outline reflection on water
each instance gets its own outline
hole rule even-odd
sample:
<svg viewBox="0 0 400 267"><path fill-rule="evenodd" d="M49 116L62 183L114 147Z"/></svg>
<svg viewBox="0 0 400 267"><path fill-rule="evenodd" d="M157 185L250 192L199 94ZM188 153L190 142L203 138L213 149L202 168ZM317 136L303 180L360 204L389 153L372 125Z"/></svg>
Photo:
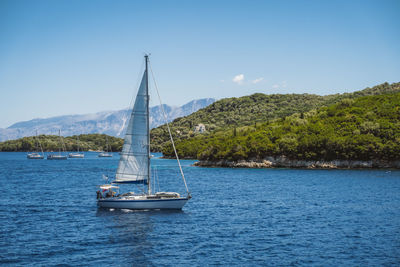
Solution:
<svg viewBox="0 0 400 267"><path fill-rule="evenodd" d="M116 253L119 253L125 257L124 262L134 265L141 265L148 266L153 264L151 258L156 248L158 241L151 237L155 226L152 218L155 216L159 217L185 213L181 210L138 210L120 209L98 208L96 213L96 217L100 217L104 222L104 226L111 230L107 241L111 244L117 245Z"/></svg>

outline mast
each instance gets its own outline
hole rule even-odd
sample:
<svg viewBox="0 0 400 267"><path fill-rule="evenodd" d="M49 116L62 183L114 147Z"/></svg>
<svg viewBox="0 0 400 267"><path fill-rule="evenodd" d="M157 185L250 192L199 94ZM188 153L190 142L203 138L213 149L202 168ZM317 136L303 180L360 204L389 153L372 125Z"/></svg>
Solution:
<svg viewBox="0 0 400 267"><path fill-rule="evenodd" d="M38 137L37 131L36 129L35 142L35 148L37 151L38 152L39 152Z"/></svg>
<svg viewBox="0 0 400 267"><path fill-rule="evenodd" d="M145 58L145 62L146 82L146 107L147 117L146 115L147 123L147 129L148 145L148 149L147 154L148 158L147 163L148 185L148 193L150 196L151 192L151 184L150 165L150 134L149 115L149 98L148 77L148 56L146 53Z"/></svg>
<svg viewBox="0 0 400 267"><path fill-rule="evenodd" d="M61 156L61 148L62 144L61 137L61 131L59 128L59 140L60 144L59 149L59 153Z"/></svg>
<svg viewBox="0 0 400 267"><path fill-rule="evenodd" d="M40 146L41 154L44 155L42 146L41 145L40 141L38 137L38 133L36 128L36 140L38 147L37 145L37 150L38 150Z"/></svg>

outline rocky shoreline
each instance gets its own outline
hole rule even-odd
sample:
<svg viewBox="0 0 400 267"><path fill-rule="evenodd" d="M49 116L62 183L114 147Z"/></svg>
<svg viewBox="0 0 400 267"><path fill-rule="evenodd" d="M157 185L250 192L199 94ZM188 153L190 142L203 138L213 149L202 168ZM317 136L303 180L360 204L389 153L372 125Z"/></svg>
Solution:
<svg viewBox="0 0 400 267"><path fill-rule="evenodd" d="M240 168L295 168L318 169L348 169L371 168L381 168L400 169L400 160L394 161L371 160L367 161L351 160L316 161L308 160L292 160L282 156L280 157L268 157L264 159L260 160L255 159L253 160L228 161L224 160L213 162L215 161L199 161L193 164L194 166L205 167L217 167Z"/></svg>

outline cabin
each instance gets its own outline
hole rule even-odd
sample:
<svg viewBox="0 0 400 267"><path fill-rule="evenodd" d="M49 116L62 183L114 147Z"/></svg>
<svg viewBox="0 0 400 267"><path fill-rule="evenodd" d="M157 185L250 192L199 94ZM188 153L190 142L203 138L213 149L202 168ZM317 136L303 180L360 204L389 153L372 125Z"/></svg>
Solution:
<svg viewBox="0 0 400 267"><path fill-rule="evenodd" d="M199 125L198 123L198 125L194 127L194 132L197 133L204 133L206 130L205 125L200 123Z"/></svg>

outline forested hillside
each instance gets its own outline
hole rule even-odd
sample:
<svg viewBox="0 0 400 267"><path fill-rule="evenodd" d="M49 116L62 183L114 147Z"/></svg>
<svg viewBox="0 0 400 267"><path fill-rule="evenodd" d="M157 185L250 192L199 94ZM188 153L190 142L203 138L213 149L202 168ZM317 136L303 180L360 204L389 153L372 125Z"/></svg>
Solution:
<svg viewBox="0 0 400 267"><path fill-rule="evenodd" d="M313 143L315 138L320 138L329 133L317 132L313 135L306 135L304 140L296 136L309 129L297 128L292 128L285 134L289 126L301 127L297 123L305 123L311 127L312 123L317 123L313 127L327 122L321 114L335 107L340 111L344 104L357 105L360 97L377 95L376 101L380 100L378 95L400 92L400 83L389 84L385 83L377 86L352 93L339 94L324 96L305 94L279 94L267 95L259 93L238 98L229 98L220 100L188 116L175 119L170 125L181 154L185 157L207 159L216 159L224 157L235 159L251 157L260 157L269 153L274 155L283 154L291 157L314 158L331 158L331 147L326 151L315 151L312 145L308 146L303 142ZM163 151L166 156L172 155L166 125L151 130L151 151ZM106 134L87 134L79 136L81 150L104 150L106 143ZM35 149L34 137L26 137L16 140L12 140L0 143L0 151L31 151ZM364 127L375 127L373 123L379 123L378 131L383 131L382 125L387 125L384 118L375 118L383 121L378 122L350 112L348 116L354 116L366 124L362 126L358 120L352 126L354 130L355 140L364 134ZM50 135L40 135L39 139L45 151L54 151L59 149L59 141L58 136ZM243 143L243 137L259 140L263 138L253 136L254 132L268 131L268 139L263 142ZM123 143L122 139L109 136L108 139L113 151L120 151ZM76 136L71 136L63 139L67 150L77 150ZM373 111L367 109L371 107L371 103L364 103L370 107L359 107L366 113L380 114L379 111L384 107L376 105ZM399 142L397 139L383 139L379 143L380 148L396 147L385 141ZM326 131L332 128L344 126L342 121L329 121L332 125L328 124L324 125ZM199 124L204 124L206 129L204 133L195 132L194 127ZM347 142L340 144L347 149L355 149ZM356 157L362 157L365 153L358 153L358 147L354 152ZM396 127L397 123L387 122L390 127ZM343 153L334 157L346 158ZM363 136L363 140L372 136ZM352 159L351 152L346 152ZM341 142L335 141L336 146ZM268 150L264 144L268 144ZM359 130L361 135L356 134ZM217 140L221 140L221 145Z"/></svg>
<svg viewBox="0 0 400 267"><path fill-rule="evenodd" d="M62 139L67 151L76 151L78 147L77 137L79 138L79 149L84 151L93 150L106 150L107 140L108 138L108 143L111 147L112 151L119 151L122 149L123 139L105 135L103 134L83 134L79 136L62 137ZM31 136L32 137L26 137L15 140L11 140L0 143L0 151L34 151L36 146L36 142L35 137ZM44 151L58 151L61 144L59 136L53 135L39 135L38 139Z"/></svg>
<svg viewBox="0 0 400 267"><path fill-rule="evenodd" d="M400 92L400 83L395 83L391 84L385 83L377 86L352 93L339 94L324 96L305 94L276 94L268 95L259 93L238 98L228 98L220 100L188 116L175 119L170 125L175 139L180 140L192 138L199 134L194 132L194 127L201 123L205 125L206 130L206 134L213 132L230 129L235 127L248 126L267 122L279 118L283 118L296 113L302 113L324 106L336 103L342 99L348 98L352 99L363 96L376 95L393 92ZM166 125L164 125L151 130L152 151L160 151L162 147L169 139Z"/></svg>
<svg viewBox="0 0 400 267"><path fill-rule="evenodd" d="M322 160L371 160L375 159L386 160L400 160L400 93L390 93L389 94L361 97L353 99L347 98L342 100L338 103L312 111L304 113L299 113L257 126L248 126L235 128L231 130L221 131L208 135L202 135L189 139L177 142L177 149L180 156L184 158L197 158L201 160L215 161L224 159L232 161L252 159L260 159L270 156L285 156L291 159ZM171 145L166 145L162 152L167 156L174 156Z"/></svg>

